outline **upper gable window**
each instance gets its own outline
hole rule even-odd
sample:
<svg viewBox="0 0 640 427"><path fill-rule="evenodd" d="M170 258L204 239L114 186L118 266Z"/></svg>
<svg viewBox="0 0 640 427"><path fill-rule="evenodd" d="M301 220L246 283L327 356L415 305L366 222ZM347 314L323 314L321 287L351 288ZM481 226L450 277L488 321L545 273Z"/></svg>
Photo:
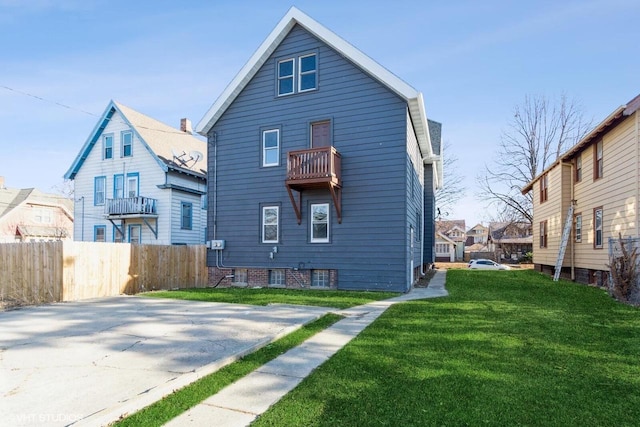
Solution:
<svg viewBox="0 0 640 427"><path fill-rule="evenodd" d="M294 70L295 62L293 58L285 60L278 62L278 96L291 94L294 93Z"/></svg>
<svg viewBox="0 0 640 427"><path fill-rule="evenodd" d="M103 135L103 159L112 159L113 157L113 134Z"/></svg>
<svg viewBox="0 0 640 427"><path fill-rule="evenodd" d="M317 88L317 58L316 54L310 54L299 58L299 92L314 90Z"/></svg>
<svg viewBox="0 0 640 427"><path fill-rule="evenodd" d="M318 85L318 71L317 54L313 53L297 57L284 59L277 62L277 95L280 96L288 95L316 90Z"/></svg>
<svg viewBox="0 0 640 427"><path fill-rule="evenodd" d="M131 131L122 131L121 136L122 150L121 157L128 157L132 156L132 144L133 140Z"/></svg>
<svg viewBox="0 0 640 427"><path fill-rule="evenodd" d="M540 203L542 203L548 200L548 174L545 174L541 177L540 182Z"/></svg>
<svg viewBox="0 0 640 427"><path fill-rule="evenodd" d="M603 177L603 143L604 142L600 141L594 145L594 180L598 179Z"/></svg>

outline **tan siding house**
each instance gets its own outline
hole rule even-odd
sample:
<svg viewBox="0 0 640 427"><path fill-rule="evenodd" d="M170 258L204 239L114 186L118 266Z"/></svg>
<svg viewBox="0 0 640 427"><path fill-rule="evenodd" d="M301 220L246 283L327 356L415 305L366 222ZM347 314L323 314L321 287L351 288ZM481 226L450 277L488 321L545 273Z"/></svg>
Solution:
<svg viewBox="0 0 640 427"><path fill-rule="evenodd" d="M565 220L572 202L574 208L571 232L562 265L562 276L584 283L604 284L608 273L608 238L613 237L639 237L637 205L640 195L640 95L618 108L584 138L521 190L525 194L533 190L534 263L537 269L552 274L558 257Z"/></svg>

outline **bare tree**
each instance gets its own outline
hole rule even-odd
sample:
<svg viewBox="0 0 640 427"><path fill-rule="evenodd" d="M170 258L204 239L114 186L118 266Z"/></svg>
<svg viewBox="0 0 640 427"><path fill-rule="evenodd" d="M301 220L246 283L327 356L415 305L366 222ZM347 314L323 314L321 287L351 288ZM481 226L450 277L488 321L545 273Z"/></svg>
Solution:
<svg viewBox="0 0 640 427"><path fill-rule="evenodd" d="M581 106L574 100L570 100L563 93L557 101L552 102L543 96L526 96L522 104L515 106L513 118L509 120L507 130L502 132L501 139L497 152L492 157L492 164L485 167L484 175L477 178L480 188L479 197L495 207L500 217L532 223L533 193L522 195L521 189L555 161L560 155L586 135L591 126L591 122L584 119Z"/></svg>
<svg viewBox="0 0 640 427"><path fill-rule="evenodd" d="M444 154L442 168L443 166L443 186L435 192L436 206L439 212L439 217L447 217L449 213L453 210L454 205L465 195L466 189L463 185L463 177L455 166L459 159L455 156L449 154L451 146L447 140L444 144L443 150Z"/></svg>

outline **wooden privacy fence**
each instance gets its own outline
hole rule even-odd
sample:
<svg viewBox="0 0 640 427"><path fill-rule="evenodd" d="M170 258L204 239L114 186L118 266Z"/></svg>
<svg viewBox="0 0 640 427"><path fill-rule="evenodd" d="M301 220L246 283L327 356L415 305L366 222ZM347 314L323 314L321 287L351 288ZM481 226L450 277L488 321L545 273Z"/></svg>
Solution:
<svg viewBox="0 0 640 427"><path fill-rule="evenodd" d="M134 294L150 290L201 287L207 286L206 246L195 246L143 245L120 243L69 242L45 242L0 244L0 301L19 304L34 304L48 302L68 301L125 294Z"/></svg>

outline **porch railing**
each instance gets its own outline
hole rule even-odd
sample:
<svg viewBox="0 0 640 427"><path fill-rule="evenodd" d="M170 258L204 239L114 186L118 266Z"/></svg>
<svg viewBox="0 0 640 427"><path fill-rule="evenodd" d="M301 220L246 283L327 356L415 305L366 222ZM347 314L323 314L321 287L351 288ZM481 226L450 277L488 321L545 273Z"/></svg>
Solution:
<svg viewBox="0 0 640 427"><path fill-rule="evenodd" d="M137 197L125 198L107 199L105 206L105 214L110 215L146 214L157 214L156 205L158 200L151 198L139 196Z"/></svg>
<svg viewBox="0 0 640 427"><path fill-rule="evenodd" d="M288 153L288 157L287 180L306 180L322 178L333 178L340 181L341 177L341 156L333 146L293 151Z"/></svg>

